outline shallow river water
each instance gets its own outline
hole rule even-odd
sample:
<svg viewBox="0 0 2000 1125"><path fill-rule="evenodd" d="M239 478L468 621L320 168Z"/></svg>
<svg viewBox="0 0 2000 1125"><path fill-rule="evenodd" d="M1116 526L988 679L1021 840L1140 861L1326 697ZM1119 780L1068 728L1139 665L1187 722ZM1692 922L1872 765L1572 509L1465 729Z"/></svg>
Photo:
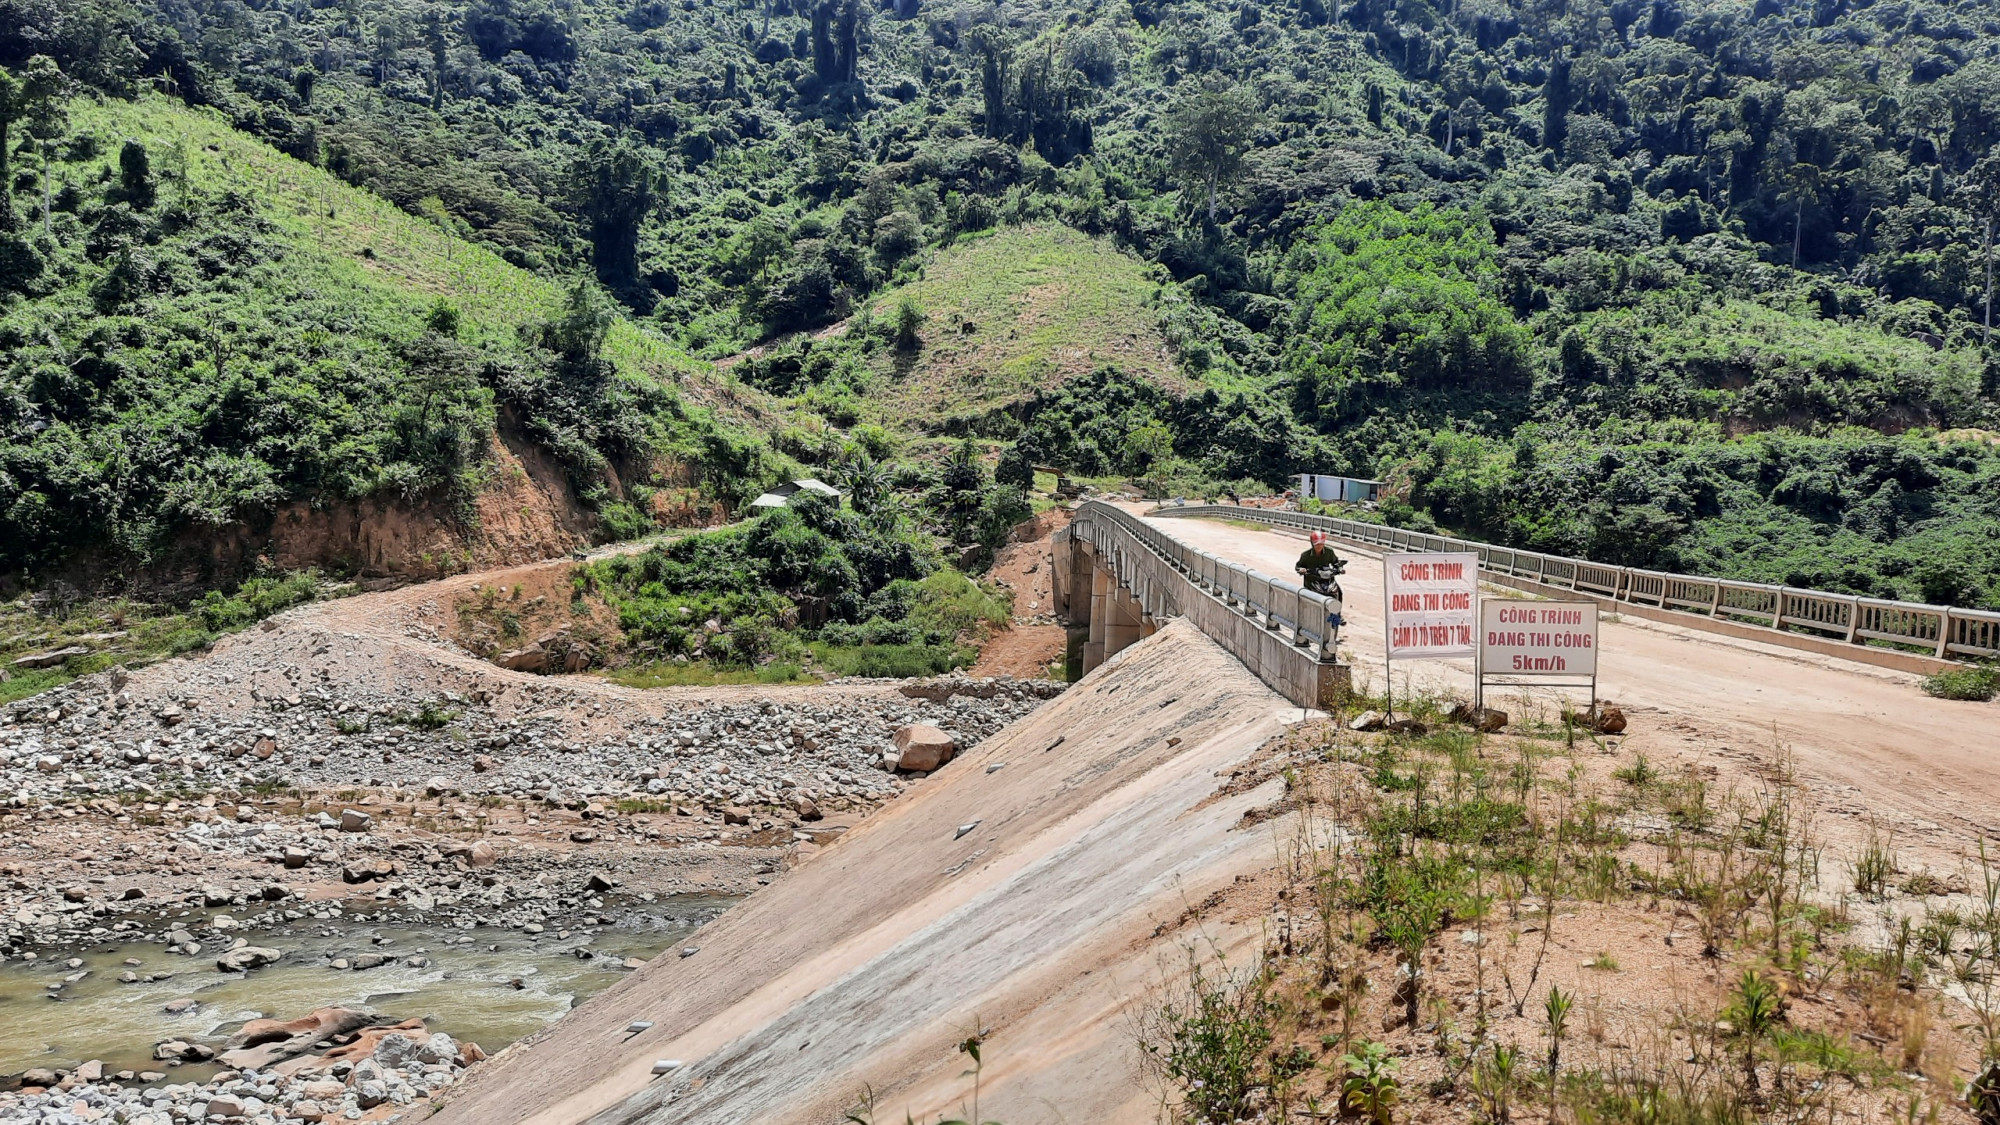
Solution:
<svg viewBox="0 0 2000 1125"><path fill-rule="evenodd" d="M39 1066L62 1069L90 1059L103 1060L106 1071L159 1069L184 1082L212 1073L215 1065L170 1067L151 1059L154 1043L179 1036L215 1045L250 1018L292 1018L329 1005L362 1008L398 1019L422 1018L431 1029L474 1041L491 1052L543 1027L622 976L625 957L649 958L670 947L732 903L732 898L690 895L616 909L619 924L535 935L486 927L430 929L311 919L248 936L251 944L285 950L284 960L246 975L217 971L213 949L194 957L168 954L165 945L145 942L96 944L68 950L46 948L36 962L7 961L0 969L0 1076ZM330 968L330 960L372 953L392 958L387 965L365 970ZM137 974L173 973L168 980L127 984L117 978L128 969ZM52 993L49 986L77 974L66 961L80 957L87 975ZM178 998L194 998L199 1008L178 1016L163 1007ZM410 967L402 962L414 956L428 957L428 967Z"/></svg>

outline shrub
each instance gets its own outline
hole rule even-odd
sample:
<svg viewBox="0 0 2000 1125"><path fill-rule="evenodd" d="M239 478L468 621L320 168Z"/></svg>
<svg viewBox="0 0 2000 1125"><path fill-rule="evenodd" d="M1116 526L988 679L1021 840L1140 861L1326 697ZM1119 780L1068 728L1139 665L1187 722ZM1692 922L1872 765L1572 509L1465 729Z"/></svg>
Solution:
<svg viewBox="0 0 2000 1125"><path fill-rule="evenodd" d="M614 541L636 539L652 533L657 528L652 519L632 503L625 501L614 501L603 506L600 510L600 530L604 538Z"/></svg>
<svg viewBox="0 0 2000 1125"><path fill-rule="evenodd" d="M857 647L822 645L814 649L820 665L839 675L887 678L911 678L943 674L971 663L972 651L944 644L915 644L887 645L877 644Z"/></svg>
<svg viewBox="0 0 2000 1125"><path fill-rule="evenodd" d="M306 571L278 577L256 577L243 582L234 593L226 596L219 591L210 591L194 608L202 623L210 632L219 633L242 628L288 608L314 600L318 595L319 577L316 572Z"/></svg>
<svg viewBox="0 0 2000 1125"><path fill-rule="evenodd" d="M1340 1106L1344 1111L1365 1116L1378 1125L1390 1125L1394 1106L1400 1087L1398 1076L1399 1064L1390 1054L1386 1045L1365 1040L1357 1044L1356 1051L1343 1055L1340 1061L1345 1071L1340 1084Z"/></svg>
<svg viewBox="0 0 2000 1125"><path fill-rule="evenodd" d="M1166 1078L1182 1089L1184 1116L1191 1121L1232 1122L1249 1118L1267 1081L1263 1056L1274 1035L1274 1004L1268 994L1268 979L1264 973L1230 974L1221 963L1206 968L1198 958L1192 958L1187 984L1161 1007L1141 1046Z"/></svg>
<svg viewBox="0 0 2000 1125"><path fill-rule="evenodd" d="M1939 698L1974 701L1991 701L2000 690L2000 666L1984 665L1954 670L1923 678L1921 688L1928 694Z"/></svg>
<svg viewBox="0 0 2000 1125"><path fill-rule="evenodd" d="M1008 621L1012 602L955 571L938 568L933 549L900 519L865 518L818 495L804 492L792 504L741 526L686 536L644 552L594 563L581 571L580 583L600 590L615 609L627 641L638 653L654 659L684 656L735 669L803 657L807 638L819 641L821 663L842 675L905 677L938 674L967 663L972 654L956 644Z"/></svg>
<svg viewBox="0 0 2000 1125"><path fill-rule="evenodd" d="M914 351L920 346L919 332L927 316L912 298L905 296L897 304L893 315L894 337L896 349L907 352Z"/></svg>

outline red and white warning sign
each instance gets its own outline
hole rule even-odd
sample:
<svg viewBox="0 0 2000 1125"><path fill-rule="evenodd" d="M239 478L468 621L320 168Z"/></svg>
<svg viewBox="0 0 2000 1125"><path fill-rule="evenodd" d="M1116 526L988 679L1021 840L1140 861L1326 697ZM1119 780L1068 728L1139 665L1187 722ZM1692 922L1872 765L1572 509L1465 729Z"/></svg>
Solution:
<svg viewBox="0 0 2000 1125"><path fill-rule="evenodd" d="M1598 605L1590 602L1553 602L1507 599L1488 599L1481 606L1479 671L1480 675L1595 677L1598 646Z"/></svg>
<svg viewBox="0 0 2000 1125"><path fill-rule="evenodd" d="M1384 558L1387 638L1388 659L1464 657L1474 654L1478 596L1478 557L1471 553L1385 554Z"/></svg>

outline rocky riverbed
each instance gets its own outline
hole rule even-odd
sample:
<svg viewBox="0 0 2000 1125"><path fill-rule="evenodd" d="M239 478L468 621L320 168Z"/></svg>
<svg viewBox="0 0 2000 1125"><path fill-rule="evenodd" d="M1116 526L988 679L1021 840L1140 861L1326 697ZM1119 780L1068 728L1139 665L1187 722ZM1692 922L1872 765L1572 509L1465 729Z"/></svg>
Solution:
<svg viewBox="0 0 2000 1125"><path fill-rule="evenodd" d="M639 963L605 935L671 934L674 908L694 896L740 897L827 846L920 774L897 766L934 761L937 743L968 748L1061 690L1049 682L949 677L928 681L713 693L614 691L582 678L491 677L433 661L428 675L339 675L333 636L298 629L204 659L90 677L0 711L0 957L36 978L44 1004L78 1004L112 980L133 994L163 988L198 1006L202 989L311 969L330 982L387 973L449 975L452 956L516 941L614 973ZM465 1061L343 1058L341 1067L281 1075L245 1062L195 1081L165 1082L169 1071L210 1069L229 1045L210 1020L206 1032L152 1043L160 1070L72 1046L18 1075L19 1092L0 1095L0 1122L119 1122L376 1120L448 1083ZM372 992L345 982L323 989L328 1003ZM234 1008L247 1016L297 1016L247 999ZM365 1009L372 1020L411 1014L388 1001ZM911 753L904 730L931 728Z"/></svg>
<svg viewBox="0 0 2000 1125"><path fill-rule="evenodd" d="M168 1082L164 1071L105 1071L100 1063L87 1063L64 1075L38 1068L24 1077L31 1084L10 1095L0 1095L0 1121L57 1125L111 1122L120 1125L173 1125L189 1121L232 1122L267 1125L291 1122L398 1120L404 1110L449 1087L468 1066L487 1057L482 1047L427 1028L420 1019L388 1024L364 1011L327 1007L290 1021L253 1020L232 1038L229 1053L259 1060L194 1082Z"/></svg>

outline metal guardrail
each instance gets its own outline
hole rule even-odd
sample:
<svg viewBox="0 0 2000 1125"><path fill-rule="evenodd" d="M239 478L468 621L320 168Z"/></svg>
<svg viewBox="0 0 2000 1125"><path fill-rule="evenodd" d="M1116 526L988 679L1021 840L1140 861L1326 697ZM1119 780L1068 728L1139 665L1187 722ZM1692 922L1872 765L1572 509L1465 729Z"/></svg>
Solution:
<svg viewBox="0 0 2000 1125"><path fill-rule="evenodd" d="M1291 582L1275 578L1185 544L1154 525L1101 501L1081 504L1069 528L1073 536L1081 531L1104 557L1117 560L1121 536L1134 541L1247 620L1260 623L1267 630L1288 635L1294 647L1315 651L1322 662L1332 663L1335 657L1329 642L1337 642L1337 628L1329 627L1330 599Z"/></svg>
<svg viewBox="0 0 2000 1125"><path fill-rule="evenodd" d="M1461 552L1478 554L1482 570L1616 601L1756 624L1781 632L1800 631L1857 644L1879 641L1922 650L1937 658L2000 659L2000 612L1885 600L1782 586L1623 567L1338 518L1229 505L1192 505L1160 508L1155 516L1207 516L1325 531L1356 542L1404 552Z"/></svg>

